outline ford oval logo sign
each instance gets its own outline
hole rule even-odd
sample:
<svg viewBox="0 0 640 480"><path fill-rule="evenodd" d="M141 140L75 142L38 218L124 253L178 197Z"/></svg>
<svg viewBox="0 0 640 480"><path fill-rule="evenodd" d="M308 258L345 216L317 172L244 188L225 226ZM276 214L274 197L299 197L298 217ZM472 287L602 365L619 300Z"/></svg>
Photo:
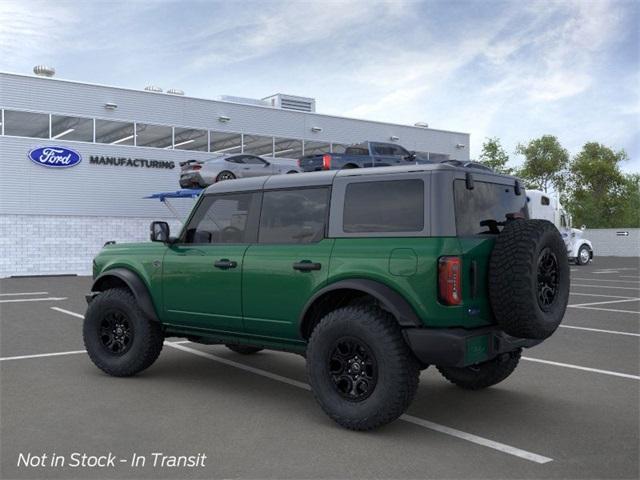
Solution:
<svg viewBox="0 0 640 480"><path fill-rule="evenodd" d="M75 151L67 148L54 146L50 146L46 147L41 147L31 150L28 154L29 159L35 163L42 166L54 168L67 168L72 167L78 164L82 161L81 155Z"/></svg>

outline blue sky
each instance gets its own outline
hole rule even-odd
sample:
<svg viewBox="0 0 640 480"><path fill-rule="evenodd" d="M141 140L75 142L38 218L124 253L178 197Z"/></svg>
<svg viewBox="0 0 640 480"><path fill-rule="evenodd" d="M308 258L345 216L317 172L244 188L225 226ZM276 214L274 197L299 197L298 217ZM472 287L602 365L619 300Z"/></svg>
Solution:
<svg viewBox="0 0 640 480"><path fill-rule="evenodd" d="M558 136L562 144L574 155L586 141L597 141L630 154L624 170L640 172L640 2L636 1L392 1L200 1L52 1L0 0L0 70L28 74L35 63L54 65L60 78L136 88L150 84L183 89L188 95L209 98L223 94L259 98L278 92L316 97L318 112L406 124L425 121L434 128L471 132L471 156L477 156L485 136L499 137L517 165L521 160L513 154L516 144L547 133Z"/></svg>

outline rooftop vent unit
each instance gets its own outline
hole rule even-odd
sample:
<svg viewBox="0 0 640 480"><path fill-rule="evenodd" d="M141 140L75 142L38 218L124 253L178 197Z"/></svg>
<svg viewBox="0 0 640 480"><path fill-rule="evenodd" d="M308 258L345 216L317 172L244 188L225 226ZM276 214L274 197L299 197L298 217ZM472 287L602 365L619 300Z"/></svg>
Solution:
<svg viewBox="0 0 640 480"><path fill-rule="evenodd" d="M163 92L163 89L157 86L151 85L149 85L144 88L145 91L155 92L159 93Z"/></svg>
<svg viewBox="0 0 640 480"><path fill-rule="evenodd" d="M414 123L414 126L422 128L427 128L429 127L428 123L424 122L418 122Z"/></svg>
<svg viewBox="0 0 640 480"><path fill-rule="evenodd" d="M56 68L43 65L38 65L33 68L33 70L34 74L38 76L47 77L52 78L55 74L55 69Z"/></svg>
<svg viewBox="0 0 640 480"><path fill-rule="evenodd" d="M183 96L185 94L183 90L177 89L172 89L174 88L167 90L167 94Z"/></svg>
<svg viewBox="0 0 640 480"><path fill-rule="evenodd" d="M234 103L253 105L260 106L270 106L270 103L263 100L256 99L243 97L234 96L226 95L218 96L218 100Z"/></svg>
<svg viewBox="0 0 640 480"><path fill-rule="evenodd" d="M283 109L305 112L315 112L315 99L307 97L303 97L283 94L276 94L265 98L263 100L269 103L270 106Z"/></svg>

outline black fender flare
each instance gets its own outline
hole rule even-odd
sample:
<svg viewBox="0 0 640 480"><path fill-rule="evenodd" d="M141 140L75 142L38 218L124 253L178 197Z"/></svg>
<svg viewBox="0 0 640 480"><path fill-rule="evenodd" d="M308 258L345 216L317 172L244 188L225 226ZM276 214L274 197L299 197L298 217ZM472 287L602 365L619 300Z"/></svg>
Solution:
<svg viewBox="0 0 640 480"><path fill-rule="evenodd" d="M366 279L348 279L332 283L324 287L315 293L306 303L299 317L299 324L301 331L304 325L304 319L315 301L324 295L333 291L345 289L361 291L377 299L395 318L400 326L405 327L419 327L423 325L420 319L413 308L404 297L390 287L377 281Z"/></svg>
<svg viewBox="0 0 640 480"><path fill-rule="evenodd" d="M147 317L154 321L159 322L159 320L150 294L146 285L139 276L139 275L128 269L124 268L115 268L106 271L99 275L94 281L91 290L91 296L94 296L105 289L100 284L104 284L106 279L111 278L116 278L125 283L134 296L140 308Z"/></svg>

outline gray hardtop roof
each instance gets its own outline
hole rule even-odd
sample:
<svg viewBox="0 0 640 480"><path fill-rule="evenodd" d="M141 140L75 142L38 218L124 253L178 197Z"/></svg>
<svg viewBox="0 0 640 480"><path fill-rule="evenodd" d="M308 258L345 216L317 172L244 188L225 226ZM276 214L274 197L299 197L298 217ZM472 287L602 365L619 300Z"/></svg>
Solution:
<svg viewBox="0 0 640 480"><path fill-rule="evenodd" d="M371 176L373 181L376 177L387 175L439 171L449 171L467 173L471 173L478 177L496 177L503 180L508 179L515 181L515 177L491 172L460 167L447 164L419 164L415 165L349 169L268 176L230 180L216 183L210 186L205 190L205 194L225 193L260 190L331 185L336 177L358 177Z"/></svg>

